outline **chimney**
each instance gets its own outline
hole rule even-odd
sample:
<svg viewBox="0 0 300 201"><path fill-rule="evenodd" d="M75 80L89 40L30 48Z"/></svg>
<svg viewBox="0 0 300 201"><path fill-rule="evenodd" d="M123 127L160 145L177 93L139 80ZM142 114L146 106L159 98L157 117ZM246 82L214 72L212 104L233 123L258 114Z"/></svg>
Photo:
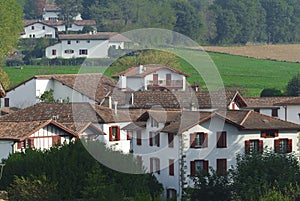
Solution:
<svg viewBox="0 0 300 201"><path fill-rule="evenodd" d="M138 70L137 74L142 74L144 71L144 66L140 64L141 65L138 65L137 69L138 67L137 71Z"/></svg>
<svg viewBox="0 0 300 201"><path fill-rule="evenodd" d="M114 113L117 114L117 108L118 102L116 101L114 101Z"/></svg>
<svg viewBox="0 0 300 201"><path fill-rule="evenodd" d="M190 87L192 88L190 89L192 89L196 92L200 91L199 90L199 84L198 84L194 82Z"/></svg>
<svg viewBox="0 0 300 201"><path fill-rule="evenodd" d="M126 83L127 85L126 80L126 76L122 75L120 75L119 78L119 87L121 90L125 90L126 88Z"/></svg>

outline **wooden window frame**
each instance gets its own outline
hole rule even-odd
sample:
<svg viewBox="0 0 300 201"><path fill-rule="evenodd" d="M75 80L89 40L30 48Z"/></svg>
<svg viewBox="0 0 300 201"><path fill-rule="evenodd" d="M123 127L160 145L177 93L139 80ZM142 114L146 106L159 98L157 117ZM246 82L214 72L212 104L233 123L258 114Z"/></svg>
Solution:
<svg viewBox="0 0 300 201"><path fill-rule="evenodd" d="M208 173L208 169L209 161L207 160L193 160L195 161L190 161L190 176L198 176L196 175L200 173L197 173L196 167L196 163L198 162L202 162L203 163L203 167L204 173L205 174L207 175Z"/></svg>
<svg viewBox="0 0 300 201"><path fill-rule="evenodd" d="M208 146L208 134L203 132L194 132L196 133L191 133L190 136L190 147L193 148L207 148ZM201 139L204 139L200 141L200 145L198 145L196 144L196 140L198 135L199 135L199 139L203 138Z"/></svg>
<svg viewBox="0 0 300 201"><path fill-rule="evenodd" d="M227 174L227 159L225 158L221 159L217 159L217 174L224 176Z"/></svg>
<svg viewBox="0 0 300 201"><path fill-rule="evenodd" d="M279 130L262 130L261 133L261 137L264 138L274 138L279 136L278 131Z"/></svg>
<svg viewBox="0 0 300 201"><path fill-rule="evenodd" d="M4 107L9 107L10 103L9 98L4 98Z"/></svg>
<svg viewBox="0 0 300 201"><path fill-rule="evenodd" d="M52 49L52 55L57 55L57 50L56 49Z"/></svg>
<svg viewBox="0 0 300 201"><path fill-rule="evenodd" d="M167 199L171 199L172 200L176 198L177 197L177 193L176 189L171 188L167 188L166 193L167 194L166 197ZM174 196L176 197L173 197Z"/></svg>
<svg viewBox="0 0 300 201"><path fill-rule="evenodd" d="M160 159L155 157L151 157L150 160L150 173L154 173L154 172L158 174L160 174Z"/></svg>
<svg viewBox="0 0 300 201"><path fill-rule="evenodd" d="M160 145L160 133L158 132L149 132L149 146L155 146L159 147Z"/></svg>
<svg viewBox="0 0 300 201"><path fill-rule="evenodd" d="M116 126L110 126L109 129L109 141L120 141L120 126L114 125Z"/></svg>
<svg viewBox="0 0 300 201"><path fill-rule="evenodd" d="M246 154L259 153L263 153L263 140L256 139L252 139L250 140L246 140L245 143L245 152ZM257 150L251 150L251 142L255 142L253 141L258 142L258 145Z"/></svg>
<svg viewBox="0 0 300 201"><path fill-rule="evenodd" d="M170 148L174 148L174 134L168 133L168 147Z"/></svg>
<svg viewBox="0 0 300 201"><path fill-rule="evenodd" d="M217 132L216 137L217 135L217 148L227 148L227 132L225 131L219 131L221 132Z"/></svg>
<svg viewBox="0 0 300 201"><path fill-rule="evenodd" d="M292 139L286 138L282 138L274 140L274 151L277 153L284 154L293 152L292 151ZM287 146L283 148L284 147L280 147L281 145L280 146L280 141L284 141L283 140L287 142ZM280 149L285 149L283 150Z"/></svg>
<svg viewBox="0 0 300 201"><path fill-rule="evenodd" d="M175 160L173 159L169 159L169 176L174 176L174 166Z"/></svg>
<svg viewBox="0 0 300 201"><path fill-rule="evenodd" d="M273 108L272 111L271 115L273 116L271 117L278 117L278 108Z"/></svg>
<svg viewBox="0 0 300 201"><path fill-rule="evenodd" d="M136 135L137 135L136 140L137 145L140 146L142 145L142 137L141 130L137 130Z"/></svg>

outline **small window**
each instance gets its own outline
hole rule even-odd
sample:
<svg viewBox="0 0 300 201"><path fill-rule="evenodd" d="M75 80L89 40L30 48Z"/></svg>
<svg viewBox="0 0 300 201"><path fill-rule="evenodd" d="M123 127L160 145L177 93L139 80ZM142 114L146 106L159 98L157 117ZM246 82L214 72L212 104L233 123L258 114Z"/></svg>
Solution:
<svg viewBox="0 0 300 201"><path fill-rule="evenodd" d="M79 40L77 40L76 43L79 43Z"/></svg>
<svg viewBox="0 0 300 201"><path fill-rule="evenodd" d="M131 140L132 132L133 131L127 131L127 140Z"/></svg>
<svg viewBox="0 0 300 201"><path fill-rule="evenodd" d="M174 146L174 135L170 133L168 133L168 146L169 148L173 148Z"/></svg>
<svg viewBox="0 0 300 201"><path fill-rule="evenodd" d="M272 117L278 117L278 109L276 108L277 109L272 109Z"/></svg>
<svg viewBox="0 0 300 201"><path fill-rule="evenodd" d="M169 159L169 174L170 176L174 176L174 159Z"/></svg>
<svg viewBox="0 0 300 201"><path fill-rule="evenodd" d="M71 41L69 40L68 39L67 44L71 44Z"/></svg>
<svg viewBox="0 0 300 201"><path fill-rule="evenodd" d="M246 141L245 142L245 153L249 154L256 153L262 153L263 151L263 141L261 140L248 140Z"/></svg>
<svg viewBox="0 0 300 201"><path fill-rule="evenodd" d="M52 34L45 34L45 38L52 38Z"/></svg>
<svg viewBox="0 0 300 201"><path fill-rule="evenodd" d="M120 139L120 127L118 126L111 126L109 129L109 141L119 141Z"/></svg>
<svg viewBox="0 0 300 201"><path fill-rule="evenodd" d="M139 129L137 132L137 136L136 140L138 141L136 141L137 145L142 145L142 139L141 132Z"/></svg>
<svg viewBox="0 0 300 201"><path fill-rule="evenodd" d="M198 133L194 133L190 134L190 138L191 148L204 148L208 146L208 140L207 133L199 132Z"/></svg>
<svg viewBox="0 0 300 201"><path fill-rule="evenodd" d="M226 148L227 146L227 140L226 131L221 131L223 132L217 132L217 148Z"/></svg>
<svg viewBox="0 0 300 201"><path fill-rule="evenodd" d="M68 49L64 51L66 55L67 54L73 54L74 52L74 50L70 49Z"/></svg>
<svg viewBox="0 0 300 201"><path fill-rule="evenodd" d="M278 153L291 153L292 151L292 139L277 139L279 140L275 140L274 143L275 152Z"/></svg>
<svg viewBox="0 0 300 201"><path fill-rule="evenodd" d="M170 200L176 199L177 195L177 193L176 189L167 189L167 193L166 191L167 195L167 199L172 199Z"/></svg>
<svg viewBox="0 0 300 201"><path fill-rule="evenodd" d="M87 40L87 43L90 43L90 40Z"/></svg>
<svg viewBox="0 0 300 201"><path fill-rule="evenodd" d="M201 174L208 174L208 161L204 160L194 160L196 161L191 161L190 164L190 176L195 176Z"/></svg>
<svg viewBox="0 0 300 201"><path fill-rule="evenodd" d="M266 138L273 138L278 137L278 130L264 130L262 131L261 132L261 137Z"/></svg>
<svg viewBox="0 0 300 201"><path fill-rule="evenodd" d="M35 38L35 34L33 34L32 37Z"/></svg>
<svg viewBox="0 0 300 201"><path fill-rule="evenodd" d="M157 172L155 173L160 174L160 159L158 158L150 158L150 172L152 173Z"/></svg>
<svg viewBox="0 0 300 201"><path fill-rule="evenodd" d="M156 132L149 132L149 145L151 146L155 146L159 147L160 145L160 134Z"/></svg>
<svg viewBox="0 0 300 201"><path fill-rule="evenodd" d="M32 36L33 35L29 34L29 38L32 38Z"/></svg>
<svg viewBox="0 0 300 201"><path fill-rule="evenodd" d="M42 29L45 30L45 26L42 26Z"/></svg>
<svg viewBox="0 0 300 201"><path fill-rule="evenodd" d="M221 175L225 176L227 172L227 159L217 159L217 172L220 176Z"/></svg>
<svg viewBox="0 0 300 201"><path fill-rule="evenodd" d="M4 107L10 107L9 98L4 98Z"/></svg>
<svg viewBox="0 0 300 201"><path fill-rule="evenodd" d="M33 26L31 26L31 30L34 30L36 28Z"/></svg>
<svg viewBox="0 0 300 201"><path fill-rule="evenodd" d="M86 49L80 49L79 51L79 55L87 55L88 54L88 50Z"/></svg>
<svg viewBox="0 0 300 201"><path fill-rule="evenodd" d="M52 51L52 55L56 55L56 49L53 49Z"/></svg>

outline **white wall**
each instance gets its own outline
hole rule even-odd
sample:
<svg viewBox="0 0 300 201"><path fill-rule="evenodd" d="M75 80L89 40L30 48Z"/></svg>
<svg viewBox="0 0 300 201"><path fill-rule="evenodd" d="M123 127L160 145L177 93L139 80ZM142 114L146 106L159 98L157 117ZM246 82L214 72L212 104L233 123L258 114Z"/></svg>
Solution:
<svg viewBox="0 0 300 201"><path fill-rule="evenodd" d="M11 154L12 152L12 147L14 142L11 140L0 140L0 164L3 158L4 159L8 157L10 153Z"/></svg>
<svg viewBox="0 0 300 201"><path fill-rule="evenodd" d="M58 19L59 12L54 12L46 11L48 12L44 12L43 15L43 20L51 20L51 17L53 21L54 18Z"/></svg>
<svg viewBox="0 0 300 201"><path fill-rule="evenodd" d="M300 124L300 115L299 117L300 109L300 105L288 105L287 108L287 121L293 122L299 124ZM286 110L282 107L281 106L280 112L284 114L282 115L283 119L282 117L283 120L285 117L285 113L284 111Z"/></svg>
<svg viewBox="0 0 300 201"><path fill-rule="evenodd" d="M46 34L51 36L50 38L55 38L55 32L56 34L55 28L38 22L31 25L24 27L25 34L20 36L22 37L20 38L41 38L45 37ZM33 31L32 28L32 27L34 27ZM44 26L44 30L43 28ZM49 38L49 36L47 37Z"/></svg>
<svg viewBox="0 0 300 201"><path fill-rule="evenodd" d="M115 49L124 49L125 47L124 43L125 44L124 42L111 42L110 40L109 45L109 47L113 47L113 46L117 48Z"/></svg>
<svg viewBox="0 0 300 201"><path fill-rule="evenodd" d="M144 79L142 78L137 78L127 77L126 80L127 87L130 88L135 91L142 90L144 89Z"/></svg>

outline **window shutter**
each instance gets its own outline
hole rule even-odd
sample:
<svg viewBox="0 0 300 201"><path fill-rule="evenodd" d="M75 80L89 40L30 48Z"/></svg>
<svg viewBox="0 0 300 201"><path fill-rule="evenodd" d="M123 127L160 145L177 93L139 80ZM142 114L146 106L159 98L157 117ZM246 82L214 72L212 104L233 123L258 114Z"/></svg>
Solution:
<svg viewBox="0 0 300 201"><path fill-rule="evenodd" d="M117 126L117 139L115 140L120 141L120 126Z"/></svg>
<svg viewBox="0 0 300 201"><path fill-rule="evenodd" d="M28 143L30 148L34 148L34 139L28 139Z"/></svg>
<svg viewBox="0 0 300 201"><path fill-rule="evenodd" d="M158 148L160 145L160 133L156 133L156 137L155 135L156 138Z"/></svg>
<svg viewBox="0 0 300 201"><path fill-rule="evenodd" d="M173 143L174 137L174 135L169 133L168 134L168 146L171 148L175 147L174 146L174 141Z"/></svg>
<svg viewBox="0 0 300 201"><path fill-rule="evenodd" d="M266 132L265 131L261 131L261 137L266 138Z"/></svg>
<svg viewBox="0 0 300 201"><path fill-rule="evenodd" d="M245 141L245 153L248 154L250 153L250 140L246 140L248 141Z"/></svg>
<svg viewBox="0 0 300 201"><path fill-rule="evenodd" d="M53 136L52 139L52 146L53 146L57 144L61 144L61 137L59 136Z"/></svg>
<svg viewBox="0 0 300 201"><path fill-rule="evenodd" d="M274 149L276 153L279 153L280 140L274 140Z"/></svg>
<svg viewBox="0 0 300 201"><path fill-rule="evenodd" d="M150 158L150 173L153 173L153 158Z"/></svg>
<svg viewBox="0 0 300 201"><path fill-rule="evenodd" d="M113 141L112 128L113 127L109 127L109 141Z"/></svg>
<svg viewBox="0 0 300 201"><path fill-rule="evenodd" d="M153 136L152 132L149 132L149 146L153 146Z"/></svg>
<svg viewBox="0 0 300 201"><path fill-rule="evenodd" d="M137 141L137 145L142 145L141 135L141 131L137 131L137 139L136 137Z"/></svg>
<svg viewBox="0 0 300 201"><path fill-rule="evenodd" d="M278 137L279 136L278 131L275 131L274 134L275 137Z"/></svg>
<svg viewBox="0 0 300 201"><path fill-rule="evenodd" d="M288 139L288 153L291 153L292 151L292 139Z"/></svg>
<svg viewBox="0 0 300 201"><path fill-rule="evenodd" d="M20 149L22 148L22 141L18 141L20 142L17 142L17 148Z"/></svg>
<svg viewBox="0 0 300 201"><path fill-rule="evenodd" d="M208 147L208 134L206 133L202 134L204 135L204 141L202 147Z"/></svg>
<svg viewBox="0 0 300 201"><path fill-rule="evenodd" d="M160 174L160 159L156 159L156 169L158 174Z"/></svg>
<svg viewBox="0 0 300 201"><path fill-rule="evenodd" d="M196 134L195 133L191 133L190 136L190 147L195 147L195 142Z"/></svg>
<svg viewBox="0 0 300 201"><path fill-rule="evenodd" d="M204 161L203 162L203 168L206 174L208 174L208 161L206 160Z"/></svg>
<svg viewBox="0 0 300 201"><path fill-rule="evenodd" d="M259 140L259 145L258 152L261 153L263 152L263 140Z"/></svg>
<svg viewBox="0 0 300 201"><path fill-rule="evenodd" d="M130 132L131 131L127 131L127 140L130 140L131 139Z"/></svg>
<svg viewBox="0 0 300 201"><path fill-rule="evenodd" d="M174 176L174 160L173 159L169 159L169 174L170 176Z"/></svg>
<svg viewBox="0 0 300 201"><path fill-rule="evenodd" d="M190 161L190 176L195 176L195 161Z"/></svg>

